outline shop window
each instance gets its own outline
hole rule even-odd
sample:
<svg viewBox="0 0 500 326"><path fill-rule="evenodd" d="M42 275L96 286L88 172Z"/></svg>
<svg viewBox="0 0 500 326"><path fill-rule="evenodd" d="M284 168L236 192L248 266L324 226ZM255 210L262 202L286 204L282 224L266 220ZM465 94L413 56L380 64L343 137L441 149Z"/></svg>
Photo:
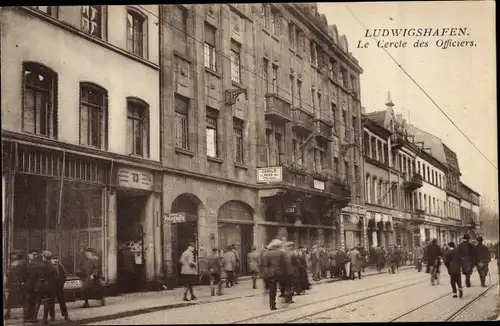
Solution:
<svg viewBox="0 0 500 326"><path fill-rule="evenodd" d="M145 57L146 48L147 42L147 37L146 33L147 29L147 18L145 15L134 9L127 9L127 50L132 53L136 55L141 57Z"/></svg>
<svg viewBox="0 0 500 326"><path fill-rule="evenodd" d="M127 98L127 150L129 155L149 156L149 107L144 101L133 98Z"/></svg>
<svg viewBox="0 0 500 326"><path fill-rule="evenodd" d="M53 138L57 138L57 74L48 68L36 63L23 63L23 116L22 125L23 131L42 136Z"/></svg>
<svg viewBox="0 0 500 326"><path fill-rule="evenodd" d="M107 117L108 113L107 96L107 91L101 87L97 85L89 83L80 83L80 144L103 149L107 148Z"/></svg>

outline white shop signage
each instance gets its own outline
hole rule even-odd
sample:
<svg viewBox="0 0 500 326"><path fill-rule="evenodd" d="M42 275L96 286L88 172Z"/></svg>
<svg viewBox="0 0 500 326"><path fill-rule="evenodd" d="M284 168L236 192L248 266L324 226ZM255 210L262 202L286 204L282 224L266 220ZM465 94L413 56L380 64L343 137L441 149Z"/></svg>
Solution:
<svg viewBox="0 0 500 326"><path fill-rule="evenodd" d="M362 215L366 215L366 207L358 205L354 205L350 204L349 205L343 208L342 211L342 212L351 213Z"/></svg>
<svg viewBox="0 0 500 326"><path fill-rule="evenodd" d="M257 183L278 183L282 181L282 167L270 167L266 168L257 168Z"/></svg>
<svg viewBox="0 0 500 326"><path fill-rule="evenodd" d="M145 190L153 190L153 174L142 170L130 168L119 168L117 176L118 180L118 184L120 187L124 187Z"/></svg>
<svg viewBox="0 0 500 326"><path fill-rule="evenodd" d="M315 189L324 190L325 190L325 184L324 182L319 180L313 179L313 186Z"/></svg>
<svg viewBox="0 0 500 326"><path fill-rule="evenodd" d="M186 214L183 212L179 212L181 213L170 213L164 214L164 220L165 222L176 223L182 223L186 222Z"/></svg>
<svg viewBox="0 0 500 326"><path fill-rule="evenodd" d="M437 223L441 223L441 219L439 218L429 216L425 216L425 220L430 222Z"/></svg>

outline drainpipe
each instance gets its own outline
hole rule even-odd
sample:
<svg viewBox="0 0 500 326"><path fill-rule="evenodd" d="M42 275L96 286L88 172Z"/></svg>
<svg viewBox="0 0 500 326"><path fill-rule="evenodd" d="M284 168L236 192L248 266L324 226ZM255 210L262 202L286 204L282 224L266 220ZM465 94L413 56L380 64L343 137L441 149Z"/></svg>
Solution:
<svg viewBox="0 0 500 326"><path fill-rule="evenodd" d="M64 179L65 173L65 169L66 151L63 150L63 156L61 172L60 190L59 193L58 211L57 218L57 227L58 233L61 231L60 226L61 216L61 212L63 193ZM60 245L59 247L59 257L61 257L62 251L62 249Z"/></svg>

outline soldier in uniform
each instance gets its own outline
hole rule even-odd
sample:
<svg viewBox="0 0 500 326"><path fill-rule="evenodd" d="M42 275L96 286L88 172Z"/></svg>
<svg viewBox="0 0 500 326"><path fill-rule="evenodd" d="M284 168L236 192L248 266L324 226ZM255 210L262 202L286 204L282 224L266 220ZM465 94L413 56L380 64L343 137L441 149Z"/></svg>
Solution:
<svg viewBox="0 0 500 326"><path fill-rule="evenodd" d="M485 280L488 273L489 263L491 260L491 256L490 252L487 247L483 243L483 239L480 235L477 239L478 243L474 249L474 254L476 267L480 278L481 286L486 288Z"/></svg>
<svg viewBox="0 0 500 326"><path fill-rule="evenodd" d="M286 271L285 270L285 253L281 249L282 241L275 239L268 246L268 250L263 255L263 259L264 277L266 278L269 288L269 304L271 310L276 310L276 302L277 284Z"/></svg>
<svg viewBox="0 0 500 326"><path fill-rule="evenodd" d="M6 308L5 319L9 319L12 307L22 303L24 298L25 292L26 268L26 261L22 252L18 250L16 250L11 253L10 258L10 265L7 272L6 287L8 295L6 301Z"/></svg>
<svg viewBox="0 0 500 326"><path fill-rule="evenodd" d="M211 296L215 296L215 289L217 285L217 295L222 295L221 264L221 258L219 254L219 250L216 248L212 248L212 254L208 258L208 269L210 277L210 282Z"/></svg>
<svg viewBox="0 0 500 326"><path fill-rule="evenodd" d="M38 312L38 308L39 308L36 296L35 288L41 271L41 263L38 258L38 251L33 250L28 253L28 260L26 273L25 288L23 307L23 318L26 323L35 323L37 318L34 312Z"/></svg>
<svg viewBox="0 0 500 326"><path fill-rule="evenodd" d="M248 266L250 272L252 276L252 279L253 289L257 289L256 283L258 274L259 274L260 258L260 254L257 250L256 246L252 246L252 251L248 254L247 258Z"/></svg>
<svg viewBox="0 0 500 326"><path fill-rule="evenodd" d="M465 282L467 287L471 287L470 278L473 269L473 265L475 261L474 254L474 249L473 245L469 242L470 238L469 234L464 234L463 239L464 241L457 246L458 254L461 259L462 263L462 272L465 276Z"/></svg>

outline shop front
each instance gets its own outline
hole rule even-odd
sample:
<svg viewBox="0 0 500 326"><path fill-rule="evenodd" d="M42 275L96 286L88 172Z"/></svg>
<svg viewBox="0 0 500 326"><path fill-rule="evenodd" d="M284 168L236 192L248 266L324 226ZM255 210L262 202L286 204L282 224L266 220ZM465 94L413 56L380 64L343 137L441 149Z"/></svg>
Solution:
<svg viewBox="0 0 500 326"><path fill-rule="evenodd" d="M364 242L365 237L364 236L366 209L364 206L350 204L343 208L341 212L342 216L343 228L343 232L344 246L349 249L359 245L366 248L369 245Z"/></svg>

